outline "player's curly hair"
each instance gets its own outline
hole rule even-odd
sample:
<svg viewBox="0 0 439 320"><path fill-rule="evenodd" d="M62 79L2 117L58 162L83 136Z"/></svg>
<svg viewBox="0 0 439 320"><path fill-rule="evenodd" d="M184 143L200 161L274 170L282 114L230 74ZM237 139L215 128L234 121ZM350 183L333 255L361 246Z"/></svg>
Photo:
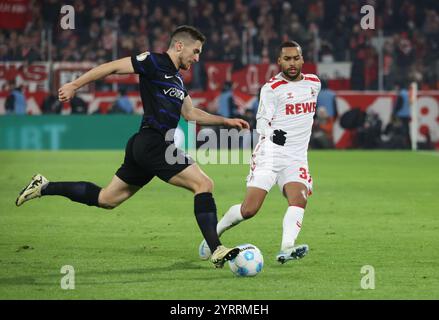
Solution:
<svg viewBox="0 0 439 320"><path fill-rule="evenodd" d="M206 37L196 28L192 26L187 25L183 25L178 27L172 32L172 33L170 37L170 42L172 45L175 41L180 40L184 38L190 38L193 40L198 40L202 43L206 42Z"/></svg>

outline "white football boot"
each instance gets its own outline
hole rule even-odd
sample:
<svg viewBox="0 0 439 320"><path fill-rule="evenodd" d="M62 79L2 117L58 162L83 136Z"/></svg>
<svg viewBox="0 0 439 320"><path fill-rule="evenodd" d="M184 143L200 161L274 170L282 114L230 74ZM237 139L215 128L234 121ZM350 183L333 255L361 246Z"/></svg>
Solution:
<svg viewBox="0 0 439 320"><path fill-rule="evenodd" d="M41 197L41 193L42 187L48 184L49 182L45 177L40 174L35 174L32 178L31 182L21 191L15 202L16 206L20 206L25 202L32 199L39 197Z"/></svg>
<svg viewBox="0 0 439 320"><path fill-rule="evenodd" d="M288 250L282 251L276 256L277 261L282 264L283 264L288 261L301 259L305 256L306 256L309 251L309 246L305 244L301 245L299 245L292 248Z"/></svg>

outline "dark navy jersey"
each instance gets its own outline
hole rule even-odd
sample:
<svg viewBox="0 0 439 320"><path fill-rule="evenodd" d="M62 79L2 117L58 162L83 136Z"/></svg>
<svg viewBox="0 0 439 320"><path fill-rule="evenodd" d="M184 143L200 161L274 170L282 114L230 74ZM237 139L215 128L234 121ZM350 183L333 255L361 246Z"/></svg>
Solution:
<svg viewBox="0 0 439 320"><path fill-rule="evenodd" d="M167 53L162 54L145 52L139 55L132 55L131 60L135 73L139 74L139 87L143 106L144 114L142 120L141 127L151 127L159 131L164 134L170 129L176 128L180 118L182 104L184 99L188 94L184 86L183 80L181 76Z"/></svg>

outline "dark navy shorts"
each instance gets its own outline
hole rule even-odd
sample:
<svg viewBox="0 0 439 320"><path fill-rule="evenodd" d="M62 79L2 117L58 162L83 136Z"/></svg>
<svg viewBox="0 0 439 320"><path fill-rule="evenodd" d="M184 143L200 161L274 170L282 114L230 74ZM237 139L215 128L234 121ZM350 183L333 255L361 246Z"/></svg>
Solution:
<svg viewBox="0 0 439 320"><path fill-rule="evenodd" d="M127 184L141 187L147 184L150 180L156 176L166 182L195 162L193 159L172 143L166 141L161 133L151 128L143 128L129 139L126 146L124 162L115 174Z"/></svg>

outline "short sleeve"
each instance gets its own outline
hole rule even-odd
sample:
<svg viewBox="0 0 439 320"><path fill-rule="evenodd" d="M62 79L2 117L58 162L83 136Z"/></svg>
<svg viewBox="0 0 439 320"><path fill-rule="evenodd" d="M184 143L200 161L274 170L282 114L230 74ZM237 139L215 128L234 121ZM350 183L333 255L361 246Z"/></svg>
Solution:
<svg viewBox="0 0 439 320"><path fill-rule="evenodd" d="M318 90L317 88L318 92L318 94L321 90L321 83L319 80L318 85Z"/></svg>
<svg viewBox="0 0 439 320"><path fill-rule="evenodd" d="M131 58L132 64L135 71L135 73L149 77L153 77L152 76L155 70L155 67L151 59L151 53L149 52L144 52L144 53L137 55L132 55Z"/></svg>

